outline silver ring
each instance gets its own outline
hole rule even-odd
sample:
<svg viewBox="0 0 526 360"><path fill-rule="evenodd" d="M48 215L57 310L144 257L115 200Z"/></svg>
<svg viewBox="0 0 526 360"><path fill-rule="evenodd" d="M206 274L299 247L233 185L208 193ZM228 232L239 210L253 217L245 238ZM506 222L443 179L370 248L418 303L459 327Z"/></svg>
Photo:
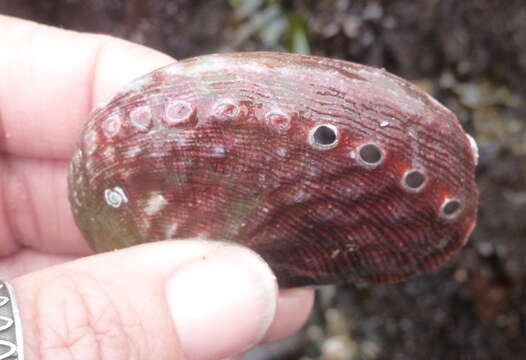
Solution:
<svg viewBox="0 0 526 360"><path fill-rule="evenodd" d="M0 281L0 360L24 360L23 349L22 330L19 312L14 295L13 289L6 281Z"/></svg>

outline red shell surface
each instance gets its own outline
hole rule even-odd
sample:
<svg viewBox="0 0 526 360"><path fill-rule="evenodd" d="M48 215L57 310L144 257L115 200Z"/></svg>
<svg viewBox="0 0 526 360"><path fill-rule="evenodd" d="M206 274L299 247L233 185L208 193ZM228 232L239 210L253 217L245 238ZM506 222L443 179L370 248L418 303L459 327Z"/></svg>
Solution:
<svg viewBox="0 0 526 360"><path fill-rule="evenodd" d="M291 54L262 52L210 55L181 61L155 71L133 82L104 106L96 109L84 128L78 150L74 153L69 180L72 209L79 228L96 251L105 251L144 242L168 239L203 238L236 242L254 249L269 263L283 287L346 282L393 282L436 268L465 243L475 224L479 190L475 184L476 147L451 112L413 85L382 70L339 60Z"/></svg>

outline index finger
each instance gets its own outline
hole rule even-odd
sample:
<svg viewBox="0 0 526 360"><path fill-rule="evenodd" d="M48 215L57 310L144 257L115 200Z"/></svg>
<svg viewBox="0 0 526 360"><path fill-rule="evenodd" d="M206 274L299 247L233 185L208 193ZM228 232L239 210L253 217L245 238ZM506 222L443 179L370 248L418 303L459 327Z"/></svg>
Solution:
<svg viewBox="0 0 526 360"><path fill-rule="evenodd" d="M81 126L87 119L91 109L126 83L147 72L173 61L170 57L150 49L108 36L76 33L0 15L0 254L4 255L16 250L22 244L26 247L59 254L71 254L86 253L86 245L75 226L68 204L66 180L67 174L67 163L77 141Z"/></svg>
<svg viewBox="0 0 526 360"><path fill-rule="evenodd" d="M143 74L174 61L171 57L151 49L119 39L103 35L85 34L63 30L27 21L0 15L0 28L2 32L0 40L0 151L19 156L52 159L68 159L77 141L77 137L82 125L87 119L91 109L126 83Z"/></svg>

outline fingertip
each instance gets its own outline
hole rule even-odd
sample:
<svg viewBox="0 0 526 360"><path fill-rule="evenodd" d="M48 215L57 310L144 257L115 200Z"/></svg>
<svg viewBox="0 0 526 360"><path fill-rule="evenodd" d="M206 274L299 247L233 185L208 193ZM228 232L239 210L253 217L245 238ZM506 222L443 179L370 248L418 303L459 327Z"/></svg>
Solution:
<svg viewBox="0 0 526 360"><path fill-rule="evenodd" d="M275 342L286 338L292 335L300 329L305 324L309 317L314 303L314 290L306 288L297 288L293 289L281 290L278 299L278 306L274 320L262 342L265 343Z"/></svg>
<svg viewBox="0 0 526 360"><path fill-rule="evenodd" d="M145 74L175 61L175 59L154 49L141 45L107 35L95 34L83 34L82 36L95 39L98 43L97 54L96 67L93 71L94 75L93 92L93 107L105 102L119 90L131 81Z"/></svg>
<svg viewBox="0 0 526 360"><path fill-rule="evenodd" d="M9 153L29 157L61 159L68 159L76 143L79 130L93 108L127 83L143 74L174 61L170 56L149 48L107 35L83 33L61 29L11 17L1 16L0 57L0 116L2 128L0 149Z"/></svg>
<svg viewBox="0 0 526 360"><path fill-rule="evenodd" d="M278 291L276 279L267 264L257 255L248 249L236 246L226 246L182 267L172 275L167 283L166 290L168 303L184 353L188 359L214 359L230 357L245 351L259 343L271 325L276 314ZM187 309L196 309L191 312Z"/></svg>
<svg viewBox="0 0 526 360"><path fill-rule="evenodd" d="M259 343L275 317L278 292L276 279L267 264L251 250L234 245L218 242L194 240L180 240L152 243L87 257L22 276L13 280L20 303L28 350L40 350L39 358L77 357L82 358L98 358L102 352L109 358L151 358L183 358L193 360L221 359L238 355ZM82 342L77 341L80 334L85 334ZM44 337L40 331L46 329Z"/></svg>

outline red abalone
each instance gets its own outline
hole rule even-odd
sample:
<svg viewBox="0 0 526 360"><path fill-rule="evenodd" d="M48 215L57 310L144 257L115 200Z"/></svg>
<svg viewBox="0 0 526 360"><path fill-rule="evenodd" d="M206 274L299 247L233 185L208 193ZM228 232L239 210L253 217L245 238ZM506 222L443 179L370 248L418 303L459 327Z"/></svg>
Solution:
<svg viewBox="0 0 526 360"><path fill-rule="evenodd" d="M79 147L73 157L69 180L70 198L75 219L83 234L96 251L104 251L149 241L198 237L237 242L255 250L271 265L283 287L361 281L378 282L398 281L437 267L464 244L475 224L478 194L474 176L477 146L462 130L455 116L432 98L411 84L382 70L339 60L291 54L262 52L210 55L181 61L155 71L133 82L119 93L106 105L95 110L83 130Z"/></svg>

